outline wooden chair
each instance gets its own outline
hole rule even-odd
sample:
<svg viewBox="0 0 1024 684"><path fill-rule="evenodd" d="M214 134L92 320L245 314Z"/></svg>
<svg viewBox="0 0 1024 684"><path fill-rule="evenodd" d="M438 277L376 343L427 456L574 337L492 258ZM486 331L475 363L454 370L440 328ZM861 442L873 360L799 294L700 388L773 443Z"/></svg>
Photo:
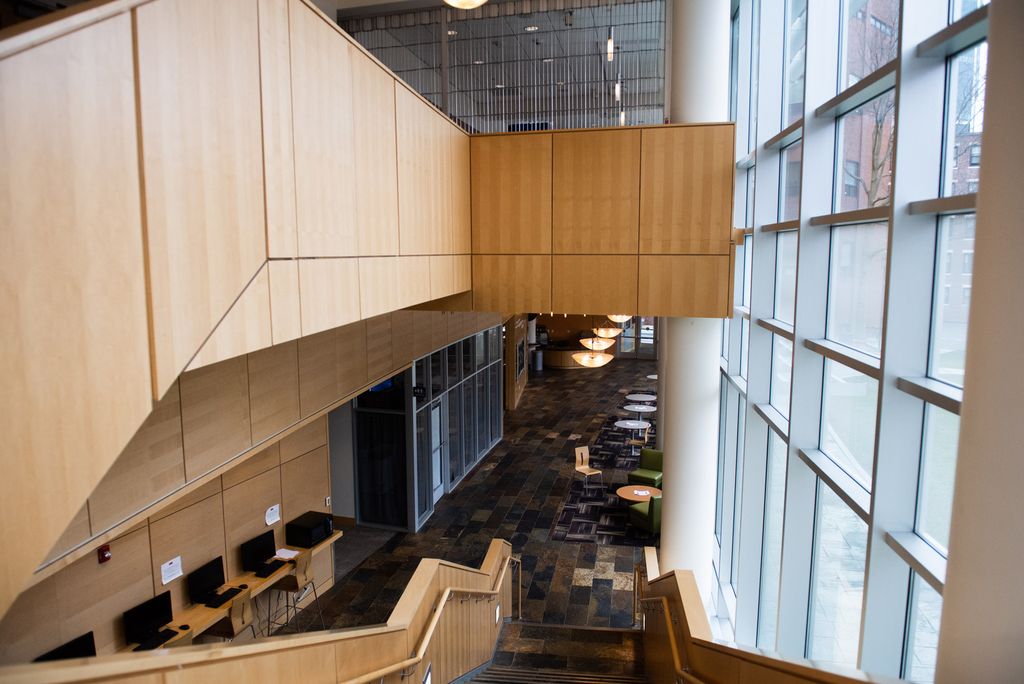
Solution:
<svg viewBox="0 0 1024 684"><path fill-rule="evenodd" d="M631 438L627 440L627 445L631 446L631 452L635 455L635 448L638 447L642 448L647 446L648 438L649 428L645 428L638 434L640 434L639 438Z"/></svg>
<svg viewBox="0 0 1024 684"><path fill-rule="evenodd" d="M576 457L575 471L582 474L588 483L590 476L597 475L600 479L603 487L603 475L602 471L591 467L589 464L590 461L589 446L582 446L575 449L575 459Z"/></svg>
<svg viewBox="0 0 1024 684"><path fill-rule="evenodd" d="M272 633L273 627L286 625L292 617L296 617L300 611L297 595L305 591L307 587L311 588L322 629L327 630L317 592L315 574L312 567L312 553L307 551L294 558L295 569L293 573L280 579L271 587L272 591L283 593L285 597L284 622L277 622L275 618L280 617L281 611L277 611L272 615L268 615L268 634Z"/></svg>
<svg viewBox="0 0 1024 684"><path fill-rule="evenodd" d="M232 599L228 616L219 621L204 632L202 636L213 636L231 640L247 628L251 629L253 638L257 638L253 601L251 590L247 588Z"/></svg>

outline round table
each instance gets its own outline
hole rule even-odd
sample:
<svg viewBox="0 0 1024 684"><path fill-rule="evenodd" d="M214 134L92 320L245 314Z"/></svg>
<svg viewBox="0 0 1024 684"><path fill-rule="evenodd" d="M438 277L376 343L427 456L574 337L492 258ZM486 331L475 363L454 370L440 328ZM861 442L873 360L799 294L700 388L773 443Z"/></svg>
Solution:
<svg viewBox="0 0 1024 684"><path fill-rule="evenodd" d="M650 422L642 420L620 420L615 422L615 427L631 430L641 430L649 428L652 424Z"/></svg>
<svg viewBox="0 0 1024 684"><path fill-rule="evenodd" d="M654 496L661 496L663 491L656 487L640 485L627 485L617 489L616 494L621 498L631 502L641 503L649 500Z"/></svg>
<svg viewBox="0 0 1024 684"><path fill-rule="evenodd" d="M639 394L630 394L626 396L626 400L633 402L647 402L656 401L657 397L655 396L657 395L637 393Z"/></svg>
<svg viewBox="0 0 1024 684"><path fill-rule="evenodd" d="M656 411L656 406L648 404L631 404L623 406L623 410L637 413L638 420L642 418L641 414L646 413L650 413Z"/></svg>

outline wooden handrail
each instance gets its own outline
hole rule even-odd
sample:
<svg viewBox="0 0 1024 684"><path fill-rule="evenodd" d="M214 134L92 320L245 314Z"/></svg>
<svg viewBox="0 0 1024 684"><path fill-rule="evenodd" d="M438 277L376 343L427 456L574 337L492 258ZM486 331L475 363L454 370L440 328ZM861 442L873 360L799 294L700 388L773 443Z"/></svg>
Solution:
<svg viewBox="0 0 1024 684"><path fill-rule="evenodd" d="M647 604L660 603L671 652L674 669L674 673L677 680L682 680L690 684L703 684L684 669L678 648L675 634L671 619L668 599L663 596L640 599L641 604Z"/></svg>

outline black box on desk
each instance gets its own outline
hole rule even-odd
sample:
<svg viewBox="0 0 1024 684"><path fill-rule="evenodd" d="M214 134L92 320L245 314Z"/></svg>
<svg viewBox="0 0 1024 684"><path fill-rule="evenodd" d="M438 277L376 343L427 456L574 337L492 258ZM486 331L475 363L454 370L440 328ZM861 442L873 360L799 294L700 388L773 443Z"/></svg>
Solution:
<svg viewBox="0 0 1024 684"><path fill-rule="evenodd" d="M302 548L311 548L331 535L333 531L333 519L330 514L310 511L287 523L285 527L287 545Z"/></svg>

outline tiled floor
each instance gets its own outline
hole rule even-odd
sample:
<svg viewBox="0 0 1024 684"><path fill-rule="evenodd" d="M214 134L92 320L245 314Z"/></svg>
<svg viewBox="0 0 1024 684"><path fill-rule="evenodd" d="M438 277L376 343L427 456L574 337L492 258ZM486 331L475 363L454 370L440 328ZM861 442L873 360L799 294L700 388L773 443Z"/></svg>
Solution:
<svg viewBox="0 0 1024 684"><path fill-rule="evenodd" d="M596 672L612 674L638 674L643 672L642 633L632 631L609 629L584 631L563 626L533 625L513 622L505 626L499 639L493 659L494 665L520 668L569 669L578 672Z"/></svg>
<svg viewBox="0 0 1024 684"><path fill-rule="evenodd" d="M329 627L347 627L385 622L421 558L434 557L477 567L493 537L509 539L523 560L523 620L576 626L627 627L632 624L632 572L643 551L640 547L552 540L552 530L574 477L574 446L594 443L608 415L621 414L625 394L640 389L653 392L656 383L645 376L656 371L654 362L618 359L604 368L545 372L532 377L517 412L506 414L503 440L459 486L437 504L434 515L419 534L396 534L338 581L321 599ZM604 480L610 492L625 483L626 471L612 466L604 469ZM338 544L338 554L345 554L345 544ZM380 535L368 543L380 543Z"/></svg>

